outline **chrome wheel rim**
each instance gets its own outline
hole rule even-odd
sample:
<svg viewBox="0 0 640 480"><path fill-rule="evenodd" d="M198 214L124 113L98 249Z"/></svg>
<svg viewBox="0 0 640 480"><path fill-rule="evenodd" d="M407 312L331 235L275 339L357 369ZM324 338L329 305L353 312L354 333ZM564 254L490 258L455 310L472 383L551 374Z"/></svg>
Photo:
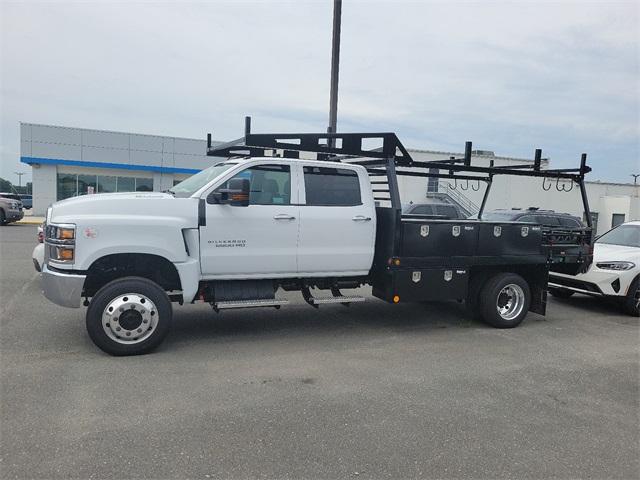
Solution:
<svg viewBox="0 0 640 480"><path fill-rule="evenodd" d="M147 297L143 295L135 293L127 293L119 296L113 299L105 308L102 315L102 326L104 331L110 339L118 343L130 345L142 342L151 336L157 327L158 321L158 312L154 303Z"/></svg>
<svg viewBox="0 0 640 480"><path fill-rule="evenodd" d="M525 303L525 295L523 290L518 284L509 284L504 286L497 297L496 304L497 311L501 318L505 320L512 320L518 317L523 311Z"/></svg>

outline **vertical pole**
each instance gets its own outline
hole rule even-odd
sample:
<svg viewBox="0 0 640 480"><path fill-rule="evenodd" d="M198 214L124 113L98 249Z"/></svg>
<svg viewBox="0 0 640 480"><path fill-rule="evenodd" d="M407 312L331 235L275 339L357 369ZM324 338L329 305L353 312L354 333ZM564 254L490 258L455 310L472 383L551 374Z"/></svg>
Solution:
<svg viewBox="0 0 640 480"><path fill-rule="evenodd" d="M464 165L466 166L470 166L471 164L472 144L472 142L468 141L465 144Z"/></svg>
<svg viewBox="0 0 640 480"><path fill-rule="evenodd" d="M588 170L586 165L587 155L586 153L581 154L580 174L577 181L579 185L584 208L585 215L585 219L589 228L592 228L592 221L590 209L588 199L584 182L584 175Z"/></svg>
<svg viewBox="0 0 640 480"><path fill-rule="evenodd" d="M331 68L330 95L329 128L328 133L336 133L337 129L337 114L338 92L339 67L340 45L341 21L341 16L342 0L334 0L333 21L332 47ZM335 139L330 138L328 142L330 147L335 147Z"/></svg>
<svg viewBox="0 0 640 480"><path fill-rule="evenodd" d="M245 137L249 135L251 132L251 118L250 116L246 116L245 119Z"/></svg>
<svg viewBox="0 0 640 480"><path fill-rule="evenodd" d="M387 164L386 169L388 186L389 186L390 199L392 208L396 210L402 210L397 176L395 168L395 160L394 156L390 156L387 160Z"/></svg>
<svg viewBox="0 0 640 480"><path fill-rule="evenodd" d="M486 187L478 214L478 219L481 220L488 198L492 184L493 176L493 174L489 174L489 178ZM494 160L490 160L490 167L494 167Z"/></svg>
<svg viewBox="0 0 640 480"><path fill-rule="evenodd" d="M539 171L541 167L541 159L542 151L541 149L537 149L535 150L534 163L534 171Z"/></svg>

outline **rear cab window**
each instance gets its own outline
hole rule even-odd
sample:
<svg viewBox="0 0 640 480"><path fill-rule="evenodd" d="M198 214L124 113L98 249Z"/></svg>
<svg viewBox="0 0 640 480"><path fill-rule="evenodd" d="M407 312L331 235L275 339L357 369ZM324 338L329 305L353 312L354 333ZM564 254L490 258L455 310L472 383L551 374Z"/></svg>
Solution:
<svg viewBox="0 0 640 480"><path fill-rule="evenodd" d="M307 166L303 166L303 172L307 206L354 206L362 204L360 185L360 181L356 171L349 169L327 167Z"/></svg>

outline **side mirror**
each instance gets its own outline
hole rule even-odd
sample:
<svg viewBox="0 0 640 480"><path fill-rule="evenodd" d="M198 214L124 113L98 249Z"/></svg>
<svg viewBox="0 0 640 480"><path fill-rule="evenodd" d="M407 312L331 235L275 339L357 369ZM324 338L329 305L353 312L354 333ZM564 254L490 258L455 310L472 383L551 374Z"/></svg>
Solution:
<svg viewBox="0 0 640 480"><path fill-rule="evenodd" d="M247 179L241 179L235 178L227 181L227 188L221 188L216 190L209 195L207 199L207 203L212 204L226 204L232 206L238 206L245 207L249 205L250 189L250 181Z"/></svg>

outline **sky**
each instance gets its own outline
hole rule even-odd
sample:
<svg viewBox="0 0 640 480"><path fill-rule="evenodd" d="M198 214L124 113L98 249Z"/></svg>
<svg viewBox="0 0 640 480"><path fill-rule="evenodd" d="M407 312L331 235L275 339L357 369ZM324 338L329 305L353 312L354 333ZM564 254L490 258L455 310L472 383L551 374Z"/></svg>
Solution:
<svg viewBox="0 0 640 480"><path fill-rule="evenodd" d="M555 2L365 1L343 0L338 119L338 131L395 131L407 147L462 152L465 140L473 140L474 148L494 151L498 155L530 158L538 147L556 168L577 166L581 152L589 154L590 179L630 182L632 173L640 173L640 2ZM242 137L244 115L252 115L254 132L325 132L328 123L332 1L96 2L15 2L0 0L0 176L17 183L16 171L24 171L23 184L30 179L30 167L19 163L19 121L205 139L209 131L217 141Z"/></svg>

